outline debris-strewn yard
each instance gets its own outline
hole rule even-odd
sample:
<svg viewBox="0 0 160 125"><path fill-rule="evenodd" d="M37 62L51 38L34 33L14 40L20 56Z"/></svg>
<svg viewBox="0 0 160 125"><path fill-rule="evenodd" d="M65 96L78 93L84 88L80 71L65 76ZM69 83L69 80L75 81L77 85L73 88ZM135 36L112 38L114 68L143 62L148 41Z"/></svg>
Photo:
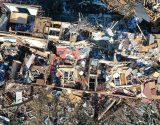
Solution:
<svg viewBox="0 0 160 125"><path fill-rule="evenodd" d="M9 125L160 125L160 32L159 28L160 24L160 2L153 0L87 0L57 0L59 1L49 0L45 1L41 0L4 0L0 2L0 124Z"/></svg>

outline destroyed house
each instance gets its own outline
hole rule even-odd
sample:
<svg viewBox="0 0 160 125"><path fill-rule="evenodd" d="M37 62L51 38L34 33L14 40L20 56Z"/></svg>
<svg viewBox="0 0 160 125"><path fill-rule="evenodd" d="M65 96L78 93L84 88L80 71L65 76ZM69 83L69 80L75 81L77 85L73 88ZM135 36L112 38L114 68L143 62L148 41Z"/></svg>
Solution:
<svg viewBox="0 0 160 125"><path fill-rule="evenodd" d="M1 4L1 11L3 10L1 17L1 24L4 24L0 26L0 30L1 29L5 31L6 30L18 32L18 31L27 32L31 32L33 31L35 18L37 16L38 12L38 7L34 7L26 5L22 5L9 3L5 3ZM4 26L5 24L5 28Z"/></svg>
<svg viewBox="0 0 160 125"><path fill-rule="evenodd" d="M73 62L77 59L79 58L79 50L77 49L75 49L63 46L59 46L58 48L57 46L57 55L63 60L65 60L62 62L66 63Z"/></svg>

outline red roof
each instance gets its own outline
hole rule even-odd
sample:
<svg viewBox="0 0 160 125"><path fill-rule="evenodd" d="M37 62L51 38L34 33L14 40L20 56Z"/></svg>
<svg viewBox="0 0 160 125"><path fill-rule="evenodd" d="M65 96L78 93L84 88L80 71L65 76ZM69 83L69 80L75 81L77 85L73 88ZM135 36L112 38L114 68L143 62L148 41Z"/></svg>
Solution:
<svg viewBox="0 0 160 125"><path fill-rule="evenodd" d="M66 47L57 47L57 55L61 57L62 59L66 59L67 55L72 55L75 59L79 59L80 52L79 49L76 49L74 50L70 48Z"/></svg>

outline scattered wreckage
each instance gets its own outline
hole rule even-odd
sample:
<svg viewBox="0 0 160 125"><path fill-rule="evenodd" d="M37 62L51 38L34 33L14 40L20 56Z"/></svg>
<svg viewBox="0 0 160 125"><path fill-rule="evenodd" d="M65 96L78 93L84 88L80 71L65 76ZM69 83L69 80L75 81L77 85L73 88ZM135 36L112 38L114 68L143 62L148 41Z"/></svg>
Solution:
<svg viewBox="0 0 160 125"><path fill-rule="evenodd" d="M82 119L86 119L87 124L93 124L92 120L96 123L104 124L106 120L110 121L112 117L106 117L105 115L110 116L115 109L115 113L122 112L120 107L119 111L118 106L124 107L126 117L128 112L127 109L131 108L131 113L135 112L144 120L145 108L147 104L153 106L152 103L157 104L157 110L160 110L158 102L160 98L160 35L147 31L147 27L144 28L142 22L146 25L154 22L146 10L148 0L144 2L145 7L141 4L134 5L134 15L125 16L114 14L104 14L103 16L89 15L85 18L80 16L78 22L74 23L54 21L51 18L38 16L38 7L8 3L1 4L0 43L1 52L0 55L0 86L3 90L0 97L1 104L1 108L10 112L9 116L15 118L17 123L23 123L27 117L31 121L35 118L42 119L45 115L44 123L47 125L54 124L55 120L59 124L78 124L80 119L82 124L84 124ZM10 119L6 116L0 114L0 118L9 125ZM110 2L103 0L103 3L99 4L93 1L94 5L100 5L106 8L105 1L111 8ZM136 104L132 102L134 100L143 103L142 107L135 106ZM153 5L153 11L159 11L159 4ZM8 110L12 107L17 113L15 117L13 112ZM127 8L127 2L123 1L118 1L124 4ZM83 109L77 114L75 114L77 109ZM150 122L159 123L151 118ZM138 124L142 121L138 120L135 124ZM52 111L57 110L55 115ZM81 5L83 5L87 2L82 2ZM152 110L149 115L153 115ZM78 114L78 118L74 117ZM154 115L159 113L157 111ZM67 105L68 109L65 108Z"/></svg>

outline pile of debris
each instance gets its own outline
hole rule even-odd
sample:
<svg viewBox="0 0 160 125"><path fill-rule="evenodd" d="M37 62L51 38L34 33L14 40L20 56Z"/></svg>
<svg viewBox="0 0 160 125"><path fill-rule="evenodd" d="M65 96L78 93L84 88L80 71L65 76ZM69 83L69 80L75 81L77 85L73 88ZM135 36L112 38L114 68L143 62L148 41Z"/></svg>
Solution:
<svg viewBox="0 0 160 125"><path fill-rule="evenodd" d="M41 17L40 6L35 6L6 3L1 3L0 34L0 85L1 89L0 94L0 120L5 124L44 124L48 125L59 124L73 125L116 124L160 124L159 121L160 106L159 102L160 96L160 36L157 31L153 30L154 26L158 24L159 17L156 15L156 21L149 15L147 9L148 5L146 0L144 4L131 1L131 4L125 1L113 0L118 3L114 6L110 1L102 1L92 2L80 1L80 7L87 6L87 14L79 13L79 20L73 23L69 22L54 21L48 17ZM103 13L93 14L89 8L90 4L101 6L103 11L107 8L107 3L110 8L107 13ZM159 5L158 3L153 7L158 12ZM128 7L131 9L130 13L125 14ZM122 5L126 5L120 13ZM113 10L113 6L117 9Z"/></svg>

